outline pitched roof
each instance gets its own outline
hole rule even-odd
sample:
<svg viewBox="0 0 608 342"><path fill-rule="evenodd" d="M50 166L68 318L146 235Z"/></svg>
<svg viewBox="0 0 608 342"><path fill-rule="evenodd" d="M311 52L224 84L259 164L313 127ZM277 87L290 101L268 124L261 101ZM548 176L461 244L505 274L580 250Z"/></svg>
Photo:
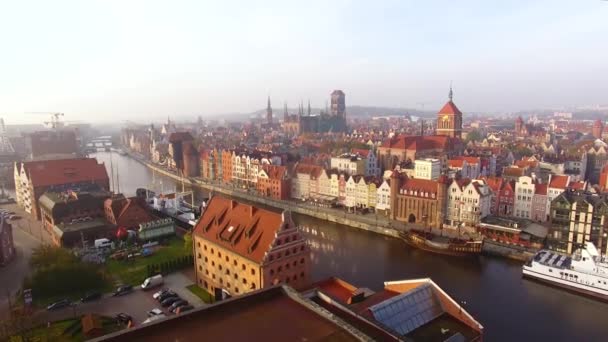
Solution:
<svg viewBox="0 0 608 342"><path fill-rule="evenodd" d="M264 164L263 163L262 168L266 173L268 175L269 179L278 180L284 179L287 173L287 168L284 166L268 164Z"/></svg>
<svg viewBox="0 0 608 342"><path fill-rule="evenodd" d="M516 167L505 167L503 170L503 175L510 176L523 176L525 173L525 169L520 168Z"/></svg>
<svg viewBox="0 0 608 342"><path fill-rule="evenodd" d="M464 160L453 159L449 159L451 160L448 160L448 166L451 168L462 168L464 165Z"/></svg>
<svg viewBox="0 0 608 342"><path fill-rule="evenodd" d="M540 183L542 184L536 184L535 189L535 194L538 195L547 195L548 184L544 183Z"/></svg>
<svg viewBox="0 0 608 342"><path fill-rule="evenodd" d="M111 212L115 219L117 226L131 228L136 227L140 224L152 221L156 219L145 207L142 199L138 197L125 198L124 197L118 197L107 199L104 205L106 208L110 208Z"/></svg>
<svg viewBox="0 0 608 342"><path fill-rule="evenodd" d="M472 165L476 164L480 164L480 159L479 157L469 156L458 156L453 159L465 160L468 164Z"/></svg>
<svg viewBox="0 0 608 342"><path fill-rule="evenodd" d="M212 197L206 209L194 229L194 234L227 249L259 264L263 261L265 254L273 243L277 233L282 227L284 222L282 214L273 212L238 202L217 195Z"/></svg>
<svg viewBox="0 0 608 342"><path fill-rule="evenodd" d="M414 136L400 135L395 137L385 140L381 146L387 148L391 148L411 150L419 150L444 149L448 147L452 141L451 137L445 136Z"/></svg>
<svg viewBox="0 0 608 342"><path fill-rule="evenodd" d="M345 95L343 91L341 90L335 90L330 94L333 95Z"/></svg>
<svg viewBox="0 0 608 342"><path fill-rule="evenodd" d="M561 175L551 175L551 178L548 187L553 188L565 189L567 186L569 182L569 176Z"/></svg>
<svg viewBox="0 0 608 342"><path fill-rule="evenodd" d="M419 179L413 178L406 178L401 185L401 189L408 190L416 191L420 191L432 193L436 193L438 188L438 182L434 180Z"/></svg>
<svg viewBox="0 0 608 342"><path fill-rule="evenodd" d="M352 151L353 154L358 154L365 158L367 158L370 152L370 150L368 149L363 149L353 148Z"/></svg>
<svg viewBox="0 0 608 342"><path fill-rule="evenodd" d="M316 165L299 163L296 167L295 172L296 173L308 174L312 176L318 177L320 175L322 168L321 166Z"/></svg>
<svg viewBox="0 0 608 342"><path fill-rule="evenodd" d="M452 101L448 101L440 110L438 113L439 114L455 115L456 114L462 115L462 113Z"/></svg>
<svg viewBox="0 0 608 342"><path fill-rule="evenodd" d="M25 170L34 186L47 186L68 184L97 181L102 180L109 180L104 163L98 163L95 158L77 158L75 159L66 159L38 161L22 162Z"/></svg>

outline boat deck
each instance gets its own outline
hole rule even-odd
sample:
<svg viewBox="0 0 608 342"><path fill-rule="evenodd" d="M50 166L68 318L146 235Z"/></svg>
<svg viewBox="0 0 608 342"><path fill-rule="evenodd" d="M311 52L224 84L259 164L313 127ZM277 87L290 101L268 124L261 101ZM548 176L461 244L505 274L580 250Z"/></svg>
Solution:
<svg viewBox="0 0 608 342"><path fill-rule="evenodd" d="M534 258L534 261L547 266L564 269L569 269L571 265L571 261L572 261L571 257L549 251L545 250L541 250Z"/></svg>

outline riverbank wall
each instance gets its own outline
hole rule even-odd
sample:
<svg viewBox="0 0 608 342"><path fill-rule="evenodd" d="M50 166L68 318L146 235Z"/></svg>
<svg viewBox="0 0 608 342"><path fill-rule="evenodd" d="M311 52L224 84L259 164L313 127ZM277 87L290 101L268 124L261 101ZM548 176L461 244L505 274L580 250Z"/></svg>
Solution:
<svg viewBox="0 0 608 342"><path fill-rule="evenodd" d="M219 193L231 197L270 207L281 209L323 220L340 224L390 237L401 239L398 230L393 228L384 226L380 224L372 224L336 214L321 210L319 208L301 205L290 201L282 201L254 195L241 190L233 189L200 180L181 177L169 171L159 167L136 156L129 154L130 157L141 163L155 172L171 178L192 187L196 187L214 193ZM485 238L482 250L483 254L503 257L519 261L527 261L535 254L520 247L501 244Z"/></svg>
<svg viewBox="0 0 608 342"><path fill-rule="evenodd" d="M199 180L181 177L171 172L143 160L135 156L129 155L134 159L156 172L192 187L196 187L214 193L220 193L227 196L267 206L285 210L323 220L356 228L392 237L399 238L398 230L391 228L380 225L376 225L352 219L348 217L319 210L318 208L299 205L296 203L271 199L254 195L240 190L232 189Z"/></svg>

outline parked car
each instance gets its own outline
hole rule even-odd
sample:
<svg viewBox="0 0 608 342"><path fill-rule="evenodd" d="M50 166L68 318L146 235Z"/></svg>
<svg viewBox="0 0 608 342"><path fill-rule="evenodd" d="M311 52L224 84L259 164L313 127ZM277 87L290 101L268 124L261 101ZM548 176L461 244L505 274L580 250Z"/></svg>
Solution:
<svg viewBox="0 0 608 342"><path fill-rule="evenodd" d="M71 305L71 302L67 299L62 299L47 306L47 310L55 310L66 307Z"/></svg>
<svg viewBox="0 0 608 342"><path fill-rule="evenodd" d="M169 308L169 309L172 313L176 308L180 306L187 305L189 304L188 301L181 299L179 300L174 302Z"/></svg>
<svg viewBox="0 0 608 342"><path fill-rule="evenodd" d="M87 293L79 300L84 303L85 302L94 301L100 299L102 296L102 294L98 292L91 292Z"/></svg>
<svg viewBox="0 0 608 342"><path fill-rule="evenodd" d="M157 308L155 308L147 312L147 317L150 317L163 314L164 316L164 312L161 309Z"/></svg>
<svg viewBox="0 0 608 342"><path fill-rule="evenodd" d="M180 306L176 308L175 313L175 314L179 314L178 315L184 312L189 311L195 308L191 305L183 305L185 306Z"/></svg>
<svg viewBox="0 0 608 342"><path fill-rule="evenodd" d="M161 302L168 298L173 297L177 297L177 294L172 291L168 291L158 297L157 299L160 303Z"/></svg>
<svg viewBox="0 0 608 342"><path fill-rule="evenodd" d="M131 285L122 285L118 287L117 287L116 291L113 294L113 296L120 296L129 293L133 290L133 286Z"/></svg>
<svg viewBox="0 0 608 342"><path fill-rule="evenodd" d="M181 298L177 296L173 296L175 297L171 297L164 299L161 303L161 304L163 307L167 307L171 305L175 302L181 300Z"/></svg>
<svg viewBox="0 0 608 342"><path fill-rule="evenodd" d="M163 289L162 289L154 293L152 297L155 299L157 299L162 295L170 291L169 289L165 288Z"/></svg>
<svg viewBox="0 0 608 342"><path fill-rule="evenodd" d="M128 324L131 320L132 322L132 317L129 315L125 313L120 313L116 315L115 318L118 322L125 324Z"/></svg>

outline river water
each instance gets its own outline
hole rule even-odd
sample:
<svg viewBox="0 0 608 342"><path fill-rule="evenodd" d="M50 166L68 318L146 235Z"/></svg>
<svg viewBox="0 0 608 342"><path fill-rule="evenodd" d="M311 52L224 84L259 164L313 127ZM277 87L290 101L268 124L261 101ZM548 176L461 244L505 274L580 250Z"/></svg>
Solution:
<svg viewBox="0 0 608 342"><path fill-rule="evenodd" d="M471 259L463 259L431 254L411 248L399 240L300 215L293 215L296 223L303 226L312 248L313 282L331 276L337 276L357 286L381 290L385 281L429 277L460 303L483 325L485 330L484 340L491 341L608 341L608 304L521 278L521 263L495 257L481 256ZM165 191L176 188L181 191L181 185L176 186L175 181L166 177L160 177L138 162L115 153L102 152L90 156L106 163L109 175L110 156L119 179L121 191L127 195L134 195L136 188L149 187L155 182L159 191L161 178ZM197 200L207 195L195 190Z"/></svg>

